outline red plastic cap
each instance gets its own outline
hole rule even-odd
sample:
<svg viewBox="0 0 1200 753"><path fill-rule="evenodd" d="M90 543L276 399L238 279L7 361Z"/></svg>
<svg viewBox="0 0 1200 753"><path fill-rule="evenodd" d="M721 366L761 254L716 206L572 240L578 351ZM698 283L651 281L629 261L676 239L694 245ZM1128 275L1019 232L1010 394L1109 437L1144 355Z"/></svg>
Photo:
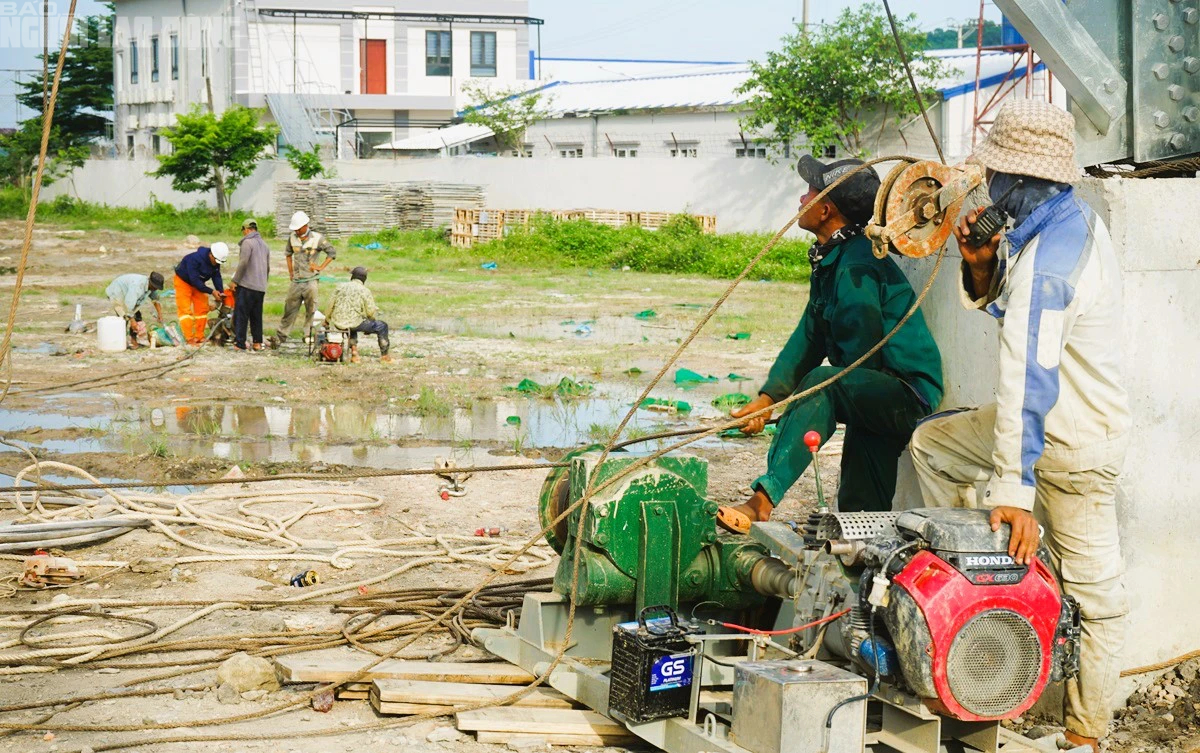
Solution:
<svg viewBox="0 0 1200 753"><path fill-rule="evenodd" d="M803 439L805 444L811 452L816 453L821 445L822 439L821 435L815 431L810 431L805 434Z"/></svg>

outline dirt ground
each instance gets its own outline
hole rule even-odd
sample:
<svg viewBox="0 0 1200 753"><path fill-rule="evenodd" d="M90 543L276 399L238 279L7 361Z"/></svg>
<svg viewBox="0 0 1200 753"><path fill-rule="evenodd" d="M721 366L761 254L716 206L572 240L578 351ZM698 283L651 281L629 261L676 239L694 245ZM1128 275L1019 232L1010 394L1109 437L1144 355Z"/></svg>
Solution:
<svg viewBox="0 0 1200 753"><path fill-rule="evenodd" d="M169 492L185 493L187 480L225 475L234 466L247 475L431 466L438 457L483 465L556 459L572 447L604 439L709 303L727 287L725 282L610 272L532 273L418 269L371 282L379 296L411 302L383 310L392 325L394 364L381 364L367 341L362 365L316 366L301 345L254 356L208 346L182 366L154 379L131 378L99 388L82 385L44 394L29 391L176 361L178 348L101 354L94 335L64 333L78 303L89 321L105 313L104 286L127 271L169 270L190 247L184 240L39 229L14 335L14 389L0 408L0 435L18 446L0 454L0 472L12 475L37 459L71 464L103 479L166 480ZM466 559L433 562L360 589L353 584L393 571L400 562L392 555L364 552L331 558L341 541L389 539L416 531L454 537L458 548L490 543L470 536L479 527L501 527L501 543L522 544L537 532L537 496L544 470L483 473L466 482L466 495L442 500L436 477L375 478L348 482L274 482L253 488L298 500L272 503L280 517L304 507L302 489L376 495L374 508L316 513L295 525L297 535L324 543L311 558L178 562L196 551L157 532L142 530L70 552L79 561L134 564L85 568L86 582L63 589L19 592L0 601L0 654L32 646L14 641L28 609L67 599L133 601L122 613L163 627L194 613L198 602L253 600L279 604L223 610L179 630L176 638L271 633L289 636L339 628L347 617L324 604L281 603L302 594L288 580L308 567L319 571L323 588L347 586L336 598L404 588L468 588L493 570L488 564ZM135 685L160 673L164 657L143 653L120 668L82 668L0 677L0 707L138 686L178 688L173 694L54 707L52 727L139 725L171 727L160 731L45 731L47 708L7 712L0 721L35 725L0 737L0 751L100 751L108 744L136 740L150 753L269 751L288 753L435 751L490 753L498 748L444 730L450 721L384 729L366 701L339 701L324 715L308 708L220 727L220 732L285 733L278 741L158 743L171 735L214 732L203 721L247 714L296 698L307 687L287 687L260 697L219 698L213 670ZM693 403L690 415L639 412L632 429L642 433L720 417L712 401L724 392L753 392L802 310L806 293L802 286L753 282L745 284L677 364L718 380L689 391L675 386L673 369L652 396ZM1119 719L1107 750L1119 753L1192 750L1200 699L1195 667L1179 673L1169 712L1152 689ZM766 437L709 442L689 449L709 460L710 497L722 503L740 501L765 465ZM584 398L529 397L510 390L527 377L551 386L565 377L594 385ZM777 514L786 520L802 517L816 495L810 474L790 493ZM16 264L20 226L0 222L0 267ZM237 495L251 490L222 486L213 510L238 519ZM837 444L821 454L828 493L837 488ZM534 553L550 563L500 580L552 576L555 563L543 547ZM406 649L404 656L427 657L447 644L433 637ZM333 269L342 273L367 257L349 249ZM186 532L188 542L229 545L204 531ZM130 628L105 625L104 640L130 636ZM18 572L19 561L0 558L0 577ZM20 517L7 502L0 509L0 526ZM12 276L0 277L0 296L12 291ZM469 647L454 654L459 660L479 659ZM632 317L647 308L659 313L648 321ZM304 737L323 728L337 736ZM278 281L267 300L282 298ZM331 655L363 654L341 647ZM751 331L748 341L726 336ZM173 300L163 306L173 320Z"/></svg>

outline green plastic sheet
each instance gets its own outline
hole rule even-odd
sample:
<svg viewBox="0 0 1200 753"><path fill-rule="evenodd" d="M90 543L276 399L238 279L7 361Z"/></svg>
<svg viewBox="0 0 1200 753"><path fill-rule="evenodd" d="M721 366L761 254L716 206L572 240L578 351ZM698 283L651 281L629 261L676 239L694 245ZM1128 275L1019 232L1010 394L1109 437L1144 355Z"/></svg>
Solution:
<svg viewBox="0 0 1200 753"><path fill-rule="evenodd" d="M705 376L689 369L680 369L676 371L674 379L676 385L693 385L720 382L719 378L711 375Z"/></svg>

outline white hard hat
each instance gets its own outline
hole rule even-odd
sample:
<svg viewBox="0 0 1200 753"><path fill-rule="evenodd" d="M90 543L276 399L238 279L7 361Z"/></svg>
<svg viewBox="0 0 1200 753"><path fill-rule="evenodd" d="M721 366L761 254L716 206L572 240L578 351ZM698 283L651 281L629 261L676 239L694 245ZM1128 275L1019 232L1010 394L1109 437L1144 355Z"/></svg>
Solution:
<svg viewBox="0 0 1200 753"><path fill-rule="evenodd" d="M289 226L289 230L296 231L310 224L310 217L303 211L297 211L292 217Z"/></svg>
<svg viewBox="0 0 1200 753"><path fill-rule="evenodd" d="M223 242L215 242L209 251L219 264L223 264L228 259L230 252L228 245Z"/></svg>

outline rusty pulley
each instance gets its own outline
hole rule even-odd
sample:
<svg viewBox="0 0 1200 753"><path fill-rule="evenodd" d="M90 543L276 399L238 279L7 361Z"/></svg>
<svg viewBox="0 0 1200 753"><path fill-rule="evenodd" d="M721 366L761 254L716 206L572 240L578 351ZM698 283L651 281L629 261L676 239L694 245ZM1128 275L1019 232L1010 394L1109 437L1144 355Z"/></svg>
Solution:
<svg viewBox="0 0 1200 753"><path fill-rule="evenodd" d="M884 180L877 194L874 215L865 232L872 242L877 257L884 258L890 252L912 258L921 258L936 253L949 238L967 195L984 182L984 171L981 166L970 164L949 167L930 160L898 164Z"/></svg>

